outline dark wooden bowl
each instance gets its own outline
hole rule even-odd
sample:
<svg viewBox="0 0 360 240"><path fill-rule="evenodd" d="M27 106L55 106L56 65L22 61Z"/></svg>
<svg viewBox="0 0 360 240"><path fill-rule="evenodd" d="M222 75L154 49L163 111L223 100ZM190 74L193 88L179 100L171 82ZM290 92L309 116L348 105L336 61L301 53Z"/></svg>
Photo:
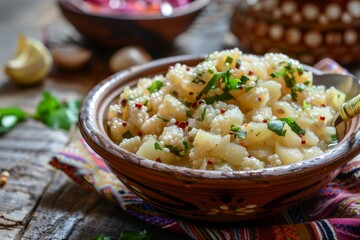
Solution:
<svg viewBox="0 0 360 240"><path fill-rule="evenodd" d="M63 15L85 38L96 45L108 48L116 48L128 45L141 45L150 50L168 48L176 37L187 29L198 15L208 4L211 0L197 0L193 1L184 7L174 8L174 13L169 16L164 16L160 14L142 15L116 14L118 15L97 14L83 11L70 1L66 0L58 0L58 5Z"/></svg>
<svg viewBox="0 0 360 240"><path fill-rule="evenodd" d="M107 133L105 119L108 107L120 94L126 85L134 85L139 78L165 73L169 67L178 62L193 66L204 59L198 56L178 56L154 61L125 70L116 74L101 82L89 92L82 105L80 116L80 130L84 138L91 148L102 157L113 173L132 191L147 202L165 211L175 215L205 222L230 222L254 220L283 210L310 197L336 176L342 166L357 155L360 151L360 116L355 117L346 124L345 136L337 146L318 156L304 161L288 165L257 170L225 172L220 171L200 170L179 167L146 159L121 148L110 139ZM307 66L306 70L314 70Z"/></svg>

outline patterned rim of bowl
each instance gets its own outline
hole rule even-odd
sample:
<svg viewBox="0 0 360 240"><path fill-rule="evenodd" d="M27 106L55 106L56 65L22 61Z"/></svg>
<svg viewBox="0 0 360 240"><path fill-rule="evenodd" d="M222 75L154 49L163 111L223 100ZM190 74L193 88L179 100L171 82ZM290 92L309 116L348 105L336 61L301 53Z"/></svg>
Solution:
<svg viewBox="0 0 360 240"><path fill-rule="evenodd" d="M179 62L194 65L203 59L204 56L185 55L185 56L170 57L157 60L141 65L133 67L115 74L102 81L91 90L84 100L80 112L80 130L84 138L91 148L101 156L104 152L108 153L114 158L120 158L142 167L168 174L184 177L218 179L247 179L249 180L270 178L275 176L284 179L292 177L296 174L302 174L320 169L334 169L342 166L360 153L360 116L357 116L345 124L347 131L343 139L334 147L319 156L293 164L257 170L224 172L208 170L200 170L170 165L143 158L133 153L126 151L115 144L108 136L105 129L104 116L110 103L119 95L125 85L130 83L133 84L141 77L164 73L168 67ZM305 65L305 69L312 71L315 74L322 74L321 71Z"/></svg>
<svg viewBox="0 0 360 240"><path fill-rule="evenodd" d="M67 9L74 12L85 15L95 17L103 18L107 19L138 20L149 20L166 19L175 18L181 16L187 15L193 12L195 12L205 7L209 4L211 0L195 0L184 6L174 8L174 12L169 16L165 16L160 13L158 14L123 14L123 13L115 15L116 14L106 14L94 13L81 9L77 3L67 0L58 0L58 4Z"/></svg>

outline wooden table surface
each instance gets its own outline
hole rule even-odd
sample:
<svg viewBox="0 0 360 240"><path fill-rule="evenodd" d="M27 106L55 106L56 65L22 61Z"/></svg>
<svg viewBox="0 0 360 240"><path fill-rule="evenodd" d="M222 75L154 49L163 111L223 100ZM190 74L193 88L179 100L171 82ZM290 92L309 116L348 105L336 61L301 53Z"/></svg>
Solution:
<svg viewBox="0 0 360 240"><path fill-rule="evenodd" d="M28 120L22 123L9 133L0 137L0 171L7 170L11 175L7 184L0 189L0 239L89 239L102 233L116 240L123 230L147 230L154 239L186 239L186 237L165 231L143 222L123 211L118 207L101 198L98 194L84 190L61 172L51 167L48 162L54 154L68 143L69 139L68 132L50 129L36 121ZM63 41L70 37L78 38L78 34L62 17L56 5L54 0L0 0L0 65L3 66L6 60L10 59L15 50L17 37L19 33L39 39L43 38L45 33L53 41ZM1 72L0 77L0 107L18 106L32 112L39 101L41 91L47 89L53 92L58 98L75 98L84 96L89 89L108 74L102 67L80 72L63 72L55 71L39 86L31 88L20 88L16 86ZM173 51L167 55L194 53L206 53L225 48L230 37L227 23L231 9L232 0L218 0L211 3L190 29L176 39ZM360 76L360 65L355 63L347 66L355 75Z"/></svg>

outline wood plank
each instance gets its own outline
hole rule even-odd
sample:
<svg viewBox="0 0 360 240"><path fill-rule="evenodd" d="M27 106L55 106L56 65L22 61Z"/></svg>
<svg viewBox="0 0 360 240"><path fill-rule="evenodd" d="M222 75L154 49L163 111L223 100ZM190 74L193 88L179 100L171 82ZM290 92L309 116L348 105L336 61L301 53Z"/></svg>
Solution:
<svg viewBox="0 0 360 240"><path fill-rule="evenodd" d="M156 239L175 239L180 239L187 240L185 236L174 234L143 222L128 214L113 204L103 199L96 193L92 192L88 192L72 181L62 172L57 172L55 177L36 210L22 238L23 240L38 239L90 239L100 234L103 234L117 240L122 230L127 229L141 231L145 229Z"/></svg>
<svg viewBox="0 0 360 240"><path fill-rule="evenodd" d="M40 123L29 120L18 126L10 133L0 138L0 169L10 171L10 176L8 182L5 186L0 189L0 239L19 239L24 231L27 224L31 218L31 214L35 209L44 192L53 178L54 170L49 166L48 162L54 152L63 147L67 141L67 134L62 131L58 131L50 129Z"/></svg>

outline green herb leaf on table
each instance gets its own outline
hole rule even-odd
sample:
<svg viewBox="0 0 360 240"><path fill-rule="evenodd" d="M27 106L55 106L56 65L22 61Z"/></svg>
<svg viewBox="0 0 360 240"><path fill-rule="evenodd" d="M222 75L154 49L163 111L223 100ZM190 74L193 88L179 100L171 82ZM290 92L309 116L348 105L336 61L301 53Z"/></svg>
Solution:
<svg viewBox="0 0 360 240"><path fill-rule="evenodd" d="M1 108L0 111L0 135L8 132L20 122L24 120L27 116L27 113L21 109L16 107L11 107L9 108Z"/></svg>
<svg viewBox="0 0 360 240"><path fill-rule="evenodd" d="M81 104L81 100L73 100L62 103L54 96L48 91L44 91L42 94L42 98L36 108L36 112L33 114L26 113L23 109L16 107L0 108L0 135L8 132L20 122L28 118L32 118L38 120L42 122L51 128L58 128L66 130L69 130L73 124L77 124L78 120L79 109Z"/></svg>
<svg viewBox="0 0 360 240"><path fill-rule="evenodd" d="M52 128L58 128L62 129L69 130L72 125L77 123L78 119L79 110L80 104L80 100L73 101L69 101L65 103L61 103L58 99L49 92L45 90L42 95L42 101L38 104L34 118L39 120L48 126Z"/></svg>

